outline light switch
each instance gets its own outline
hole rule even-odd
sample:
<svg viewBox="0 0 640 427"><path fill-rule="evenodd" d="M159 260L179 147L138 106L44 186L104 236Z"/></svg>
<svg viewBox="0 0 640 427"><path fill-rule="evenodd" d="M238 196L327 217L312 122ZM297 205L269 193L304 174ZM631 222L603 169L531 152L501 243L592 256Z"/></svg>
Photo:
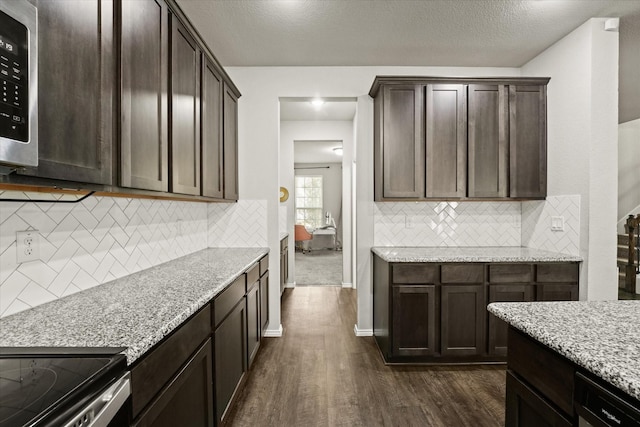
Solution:
<svg viewBox="0 0 640 427"><path fill-rule="evenodd" d="M564 231L564 217L562 216L552 216L551 219L551 230L554 231Z"/></svg>

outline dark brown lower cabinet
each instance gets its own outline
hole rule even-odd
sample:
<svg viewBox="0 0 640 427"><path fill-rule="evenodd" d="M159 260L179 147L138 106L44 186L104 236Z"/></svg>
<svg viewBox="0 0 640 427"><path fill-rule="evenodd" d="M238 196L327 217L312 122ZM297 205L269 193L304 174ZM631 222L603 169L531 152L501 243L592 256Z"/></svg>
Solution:
<svg viewBox="0 0 640 427"><path fill-rule="evenodd" d="M214 334L214 348L215 366L214 373L215 395L216 422L219 426L227 415L233 398L242 381L247 369L246 358L246 336L246 308L244 296L223 321L218 326Z"/></svg>
<svg viewBox="0 0 640 427"><path fill-rule="evenodd" d="M259 281L260 309L260 314L261 332L263 337L269 323L269 273L267 270L262 276Z"/></svg>
<svg viewBox="0 0 640 427"><path fill-rule="evenodd" d="M516 378L511 372L507 372L506 385L506 404L505 427L570 427L574 425L561 413L557 410L533 389L525 383Z"/></svg>
<svg viewBox="0 0 640 427"><path fill-rule="evenodd" d="M392 351L394 355L403 356L430 356L438 353L438 343L436 338L439 332L439 316L438 312L439 300L438 290L435 285L400 285L393 287L392 327L394 332L392 340Z"/></svg>
<svg viewBox="0 0 640 427"><path fill-rule="evenodd" d="M573 284L567 283L546 283L537 285L537 301L567 301L578 300L578 287Z"/></svg>
<svg viewBox="0 0 640 427"><path fill-rule="evenodd" d="M261 334L261 327L260 312L261 304L259 292L260 287L259 282L255 282L252 288L248 291L246 296L247 312L247 347L248 367L252 367L251 366L260 346Z"/></svg>
<svg viewBox="0 0 640 427"><path fill-rule="evenodd" d="M489 303L498 302L522 302L533 301L535 298L535 286L528 284L501 284L499 285L489 285ZM507 352L507 336L508 324L492 314L488 314L488 353L492 355L501 356L506 356Z"/></svg>
<svg viewBox="0 0 640 427"><path fill-rule="evenodd" d="M171 427L180 425L195 427L212 427L214 423L213 402L212 373L213 361L211 339L208 339L174 378L160 393L135 423L136 427L152 426L157 427Z"/></svg>
<svg viewBox="0 0 640 427"><path fill-rule="evenodd" d="M475 285L458 285L449 284L441 286L441 351L443 356L470 356L481 355L484 351L484 336L486 312L486 307L483 284Z"/></svg>

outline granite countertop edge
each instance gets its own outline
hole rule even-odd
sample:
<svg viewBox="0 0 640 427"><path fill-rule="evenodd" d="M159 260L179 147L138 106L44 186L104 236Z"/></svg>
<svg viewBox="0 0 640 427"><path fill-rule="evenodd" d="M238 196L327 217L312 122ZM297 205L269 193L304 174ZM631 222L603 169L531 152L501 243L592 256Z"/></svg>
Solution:
<svg viewBox="0 0 640 427"><path fill-rule="evenodd" d="M563 301L559 302L492 303L487 306L488 311L515 328L558 353L582 368L592 373L636 399L640 400L640 363L636 360L640 349L637 345L640 334L632 331L623 337L617 335L608 328L616 329L616 324L631 311L639 313L640 301ZM591 336L574 324L574 328L566 328L566 324L572 317L578 320L590 317L589 329L593 331ZM597 331L597 325L603 325L608 331ZM635 350L629 353L629 345L635 346Z"/></svg>
<svg viewBox="0 0 640 427"><path fill-rule="evenodd" d="M406 262L579 262L583 261L582 257L575 255L524 247L392 247L374 246L370 250L386 262L395 262L399 263Z"/></svg>
<svg viewBox="0 0 640 427"><path fill-rule="evenodd" d="M133 363L190 317L201 309L260 259L269 252L268 248L209 248L181 257L86 290L0 319L0 347L97 347L123 348L129 366ZM84 316L69 313L87 307ZM140 317L134 311L142 310L148 316ZM178 297L179 301L169 299L172 295ZM165 301L158 305L158 300Z"/></svg>

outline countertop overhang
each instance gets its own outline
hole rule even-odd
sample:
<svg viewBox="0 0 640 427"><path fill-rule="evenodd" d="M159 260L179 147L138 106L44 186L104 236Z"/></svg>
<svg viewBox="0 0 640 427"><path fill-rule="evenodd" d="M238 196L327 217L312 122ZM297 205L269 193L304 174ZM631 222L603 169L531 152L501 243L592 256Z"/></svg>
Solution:
<svg viewBox="0 0 640 427"><path fill-rule="evenodd" d="M432 262L436 263L449 262L565 262L581 262L583 258L579 256L523 247L372 247L372 251L386 262Z"/></svg>
<svg viewBox="0 0 640 427"><path fill-rule="evenodd" d="M499 318L565 357L579 366L596 375L631 396L640 400L640 328L640 301L576 301L570 302L498 303L489 304L488 310Z"/></svg>
<svg viewBox="0 0 640 427"><path fill-rule="evenodd" d="M123 347L129 365L204 306L258 260L268 253L268 248L213 248L200 251L31 309L0 319L0 347Z"/></svg>

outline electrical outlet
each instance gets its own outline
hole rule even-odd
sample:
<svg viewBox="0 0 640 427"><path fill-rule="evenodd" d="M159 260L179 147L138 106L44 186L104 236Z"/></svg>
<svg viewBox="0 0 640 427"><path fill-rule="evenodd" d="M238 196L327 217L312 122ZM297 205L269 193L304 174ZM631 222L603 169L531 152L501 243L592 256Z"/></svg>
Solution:
<svg viewBox="0 0 640 427"><path fill-rule="evenodd" d="M39 250L40 236L38 230L32 230L30 231L20 231L16 233L17 253L17 263L22 263L37 260L39 260Z"/></svg>

